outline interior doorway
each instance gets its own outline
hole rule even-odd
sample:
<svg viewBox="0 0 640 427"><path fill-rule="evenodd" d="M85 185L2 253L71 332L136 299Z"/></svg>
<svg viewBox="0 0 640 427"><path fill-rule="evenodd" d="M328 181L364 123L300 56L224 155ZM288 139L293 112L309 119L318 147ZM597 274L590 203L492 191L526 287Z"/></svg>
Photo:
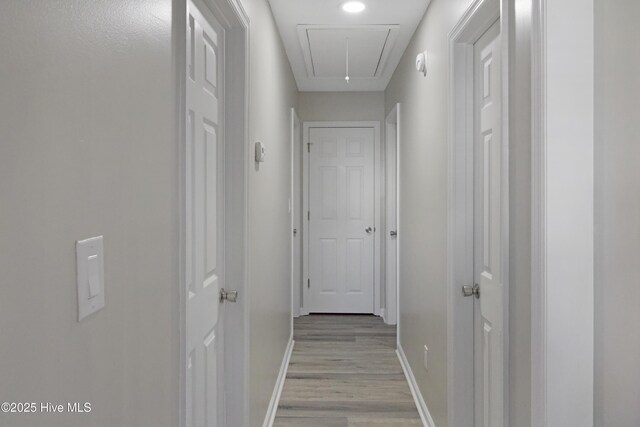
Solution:
<svg viewBox="0 0 640 427"><path fill-rule="evenodd" d="M505 4L497 0L475 0L450 34L451 58L451 101L449 217L448 241L449 245L449 348L450 352L448 389L450 426L502 426L508 418L508 353L509 181L508 126L509 122L508 97L508 37L500 37L508 32L508 15Z"/></svg>
<svg viewBox="0 0 640 427"><path fill-rule="evenodd" d="M380 147L379 124L374 122L306 122L304 126L303 190L304 200L303 264L303 276L306 280L303 293L301 314L318 313L367 313L380 315L381 286L380 273L380 192Z"/></svg>
<svg viewBox="0 0 640 427"><path fill-rule="evenodd" d="M225 184L224 161L225 153L224 94L224 70L225 36L224 29L207 6L190 0L187 6L187 33L186 125L185 236L185 276L186 294L185 305L186 327L185 354L186 358L185 375L186 404L185 421L186 426L211 425L226 425L224 402L225 307L221 304L220 295L227 285L225 274Z"/></svg>
<svg viewBox="0 0 640 427"><path fill-rule="evenodd" d="M180 425L185 427L198 426L247 426L245 373L248 361L245 339L247 335L246 306L246 243L247 215L246 206L248 161L247 150L248 19L239 3L234 0L211 1L205 0L187 0L184 11L184 46L177 51L182 53L179 88L183 99L180 113L181 143L181 227L180 250L181 265L180 364ZM231 75L241 78L227 79Z"/></svg>

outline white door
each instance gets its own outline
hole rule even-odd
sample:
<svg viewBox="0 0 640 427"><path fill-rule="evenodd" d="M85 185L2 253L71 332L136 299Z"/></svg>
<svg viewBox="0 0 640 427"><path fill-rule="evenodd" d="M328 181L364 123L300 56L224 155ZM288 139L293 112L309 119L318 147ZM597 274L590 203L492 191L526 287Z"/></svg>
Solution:
<svg viewBox="0 0 640 427"><path fill-rule="evenodd" d="M293 252L292 256L293 262L292 266L293 306L292 312L295 318L300 315L300 308L302 305L302 258L302 222L301 209L302 211L301 176L302 157L301 154L301 130L300 121L295 109L292 109L291 125L292 155L292 169L293 173L292 180L292 212L293 218L292 223L293 231L292 244Z"/></svg>
<svg viewBox="0 0 640 427"><path fill-rule="evenodd" d="M374 301L374 128L311 128L309 136L310 147L309 162L309 272L308 292L310 312L356 313L373 313Z"/></svg>
<svg viewBox="0 0 640 427"><path fill-rule="evenodd" d="M223 388L223 376L222 363L224 358L223 343L222 307L219 300L220 290L224 285L224 138L222 114L223 62L224 31L205 7L198 7L188 1L186 110L187 130L185 200L186 204L185 269L186 281L186 378L185 426L190 427L224 427Z"/></svg>
<svg viewBox="0 0 640 427"><path fill-rule="evenodd" d="M386 229L387 233L386 238L386 293L385 316L387 324L397 324L397 273L398 249L397 232L398 228L397 223L397 164L398 122L399 106L397 106L386 120L386 130L387 134L386 145Z"/></svg>
<svg viewBox="0 0 640 427"><path fill-rule="evenodd" d="M479 287L479 298L475 305L475 320L476 405L476 427L503 427L503 317L502 238L502 186L501 83L500 28L497 21L474 45L474 151L475 162L474 187L474 278Z"/></svg>

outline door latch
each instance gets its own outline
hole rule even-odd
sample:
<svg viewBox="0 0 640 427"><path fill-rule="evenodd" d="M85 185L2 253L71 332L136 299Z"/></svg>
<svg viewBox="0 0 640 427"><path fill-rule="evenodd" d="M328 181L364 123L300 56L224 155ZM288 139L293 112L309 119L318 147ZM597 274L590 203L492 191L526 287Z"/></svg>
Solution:
<svg viewBox="0 0 640 427"><path fill-rule="evenodd" d="M222 302L226 301L235 303L237 300L238 295L238 291L232 290L234 291L227 291L223 288L221 288L220 291L220 302Z"/></svg>
<svg viewBox="0 0 640 427"><path fill-rule="evenodd" d="M480 298L480 287L477 283L473 286L467 286L467 285L462 287L462 292L465 297L475 296L475 298Z"/></svg>

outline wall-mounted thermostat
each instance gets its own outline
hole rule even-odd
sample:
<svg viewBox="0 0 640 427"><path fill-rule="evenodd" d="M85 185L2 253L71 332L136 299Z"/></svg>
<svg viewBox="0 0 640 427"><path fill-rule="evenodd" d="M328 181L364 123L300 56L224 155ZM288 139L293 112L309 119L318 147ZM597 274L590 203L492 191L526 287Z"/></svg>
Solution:
<svg viewBox="0 0 640 427"><path fill-rule="evenodd" d="M255 161L258 162L264 162L265 160L265 148L263 143L261 142L256 142L255 145Z"/></svg>
<svg viewBox="0 0 640 427"><path fill-rule="evenodd" d="M426 51L419 53L416 58L416 70L426 76L427 72L427 51Z"/></svg>

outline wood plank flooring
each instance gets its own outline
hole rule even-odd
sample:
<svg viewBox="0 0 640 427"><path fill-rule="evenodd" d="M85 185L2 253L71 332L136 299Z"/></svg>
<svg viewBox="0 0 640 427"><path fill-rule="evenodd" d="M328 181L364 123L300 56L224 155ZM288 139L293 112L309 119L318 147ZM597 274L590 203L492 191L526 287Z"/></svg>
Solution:
<svg viewBox="0 0 640 427"><path fill-rule="evenodd" d="M312 315L298 318L294 320L294 334L295 344L275 421L274 427L418 427L422 426L414 401L395 352L396 342L396 326L385 325L381 318L368 315Z"/></svg>

